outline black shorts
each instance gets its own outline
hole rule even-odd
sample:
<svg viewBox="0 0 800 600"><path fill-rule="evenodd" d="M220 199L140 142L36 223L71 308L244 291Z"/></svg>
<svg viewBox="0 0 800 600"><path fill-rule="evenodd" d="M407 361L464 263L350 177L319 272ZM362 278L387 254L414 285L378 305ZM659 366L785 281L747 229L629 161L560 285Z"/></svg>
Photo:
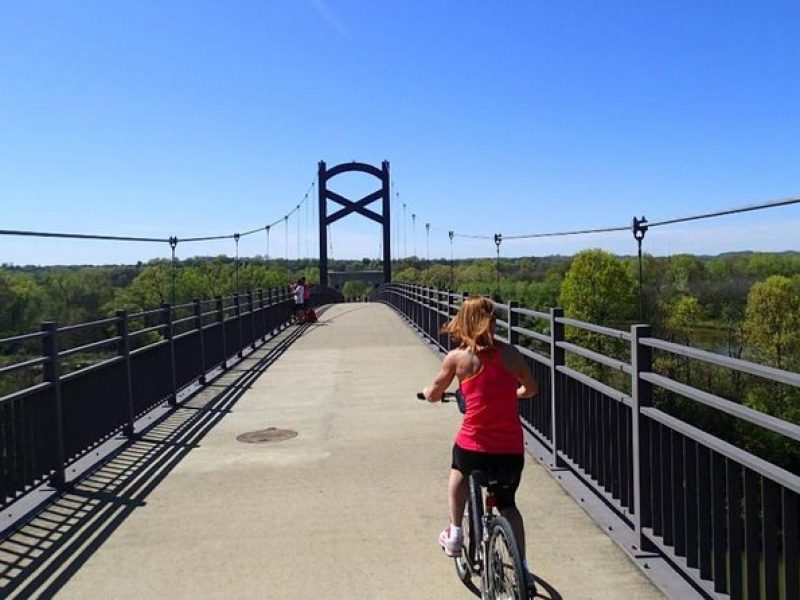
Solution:
<svg viewBox="0 0 800 600"><path fill-rule="evenodd" d="M497 507L501 509L515 507L515 493L521 481L521 475L524 465L524 454L495 454L466 450L455 444L453 444L451 468L462 472L467 478L472 471L479 470L505 476L509 481L508 485L494 486L492 490L497 502Z"/></svg>
<svg viewBox="0 0 800 600"><path fill-rule="evenodd" d="M294 308L296 310L303 310L305 307L305 303L296 303L295 301Z"/></svg>

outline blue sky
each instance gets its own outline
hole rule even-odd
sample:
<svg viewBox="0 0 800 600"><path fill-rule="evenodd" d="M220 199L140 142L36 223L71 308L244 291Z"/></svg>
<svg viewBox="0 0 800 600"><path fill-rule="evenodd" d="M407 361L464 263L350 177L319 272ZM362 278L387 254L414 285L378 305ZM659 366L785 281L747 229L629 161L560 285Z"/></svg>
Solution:
<svg viewBox="0 0 800 600"><path fill-rule="evenodd" d="M626 225L635 214L656 220L800 195L800 37L800 4L796 1L542 2L309 0L116 2L75 0L0 3L0 229L69 232L165 238L232 234L274 222L300 203L314 181L318 161L392 163L394 255L449 256L447 232L508 235ZM657 254L758 249L799 251L800 205L650 231L644 249ZM169 256L168 245L0 237L0 262L19 264L128 263ZM570 253L589 247L635 253L633 237L626 233L503 243L503 255ZM293 257L317 254L314 201L270 233L270 255ZM373 222L353 215L331 226L333 258L378 257L381 231ZM178 245L179 257L235 253L232 240ZM372 178L347 175L330 186L355 200L376 188ZM455 238L454 256L495 256L493 241ZM266 253L265 234L241 239L241 256Z"/></svg>

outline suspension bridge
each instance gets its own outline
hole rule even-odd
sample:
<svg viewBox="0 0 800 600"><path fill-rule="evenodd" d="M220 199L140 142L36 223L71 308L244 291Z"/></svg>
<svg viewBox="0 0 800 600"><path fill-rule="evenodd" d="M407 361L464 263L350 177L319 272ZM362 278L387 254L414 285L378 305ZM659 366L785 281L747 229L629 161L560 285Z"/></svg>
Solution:
<svg viewBox="0 0 800 600"><path fill-rule="evenodd" d="M0 376L35 369L41 381L0 398L0 503L0 594L4 597L204 597L469 598L434 539L447 514L445 489L450 447L459 417L450 406L416 403L413 396L430 378L450 343L439 332L464 299L451 291L392 283L388 169L353 163L328 169L320 162L318 183L321 284L313 294L321 319L314 325L293 323L288 289L271 289L117 315L96 322L66 325L45 322L40 330L0 340L0 348L39 347L38 356L0 367ZM653 364L656 352L736 371L781 386L800 387L799 374L656 339L646 324L620 330L568 318L557 306L545 312L498 301L499 335L522 350L540 384L539 396L519 404L526 435L527 463L518 499L529 532L528 551L542 598L795 598L800 596L800 478L794 473L663 412L653 401L658 389L780 436L792 445L800 441L799 427L660 374ZM352 212L383 225L384 281L368 303L348 304L327 284L326 226ZM372 174L381 181L380 191L354 201L329 192L327 180L350 169ZM568 341L566 329L589 331L627 349L623 360ZM571 355L619 373L613 383L592 377L570 366ZM62 371L67 357L103 348L103 360L68 373ZM133 238L5 230L6 235L59 235L125 241ZM93 342L70 347L72 335L91 329ZM179 238L136 238L170 245L174 253ZM270 232L271 225L230 237ZM344 207L329 216L328 199ZM367 207L379 199L384 203L380 214ZM490 236L499 249L503 236Z"/></svg>

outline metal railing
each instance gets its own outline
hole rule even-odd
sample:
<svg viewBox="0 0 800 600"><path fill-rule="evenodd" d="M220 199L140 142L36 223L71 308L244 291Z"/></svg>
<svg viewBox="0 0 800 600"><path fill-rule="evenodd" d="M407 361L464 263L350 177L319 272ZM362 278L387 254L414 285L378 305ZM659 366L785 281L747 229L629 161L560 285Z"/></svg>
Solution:
<svg viewBox="0 0 800 600"><path fill-rule="evenodd" d="M53 322L42 323L41 331L0 340L0 349L11 355L11 362L0 367L0 380L14 375L24 382L0 398L0 507L6 507L38 485L49 482L57 486L65 482L67 466L119 432L133 437L135 420L166 400L174 406L179 391L196 382L205 384L206 374L217 368L228 369L228 360L285 328L292 321L292 302L288 289L270 289L172 306L165 304L158 309L134 313L119 310L114 317L93 322L59 327ZM320 289L315 304L335 297Z"/></svg>
<svg viewBox="0 0 800 600"><path fill-rule="evenodd" d="M550 451L553 465L569 468L622 518L636 534L640 549L660 552L702 593L710 597L792 599L800 597L800 527L800 476L673 416L654 406L654 392L661 389L689 401L707 406L730 418L749 423L795 442L800 442L800 427L654 372L652 351L720 367L800 389L798 374L652 338L648 325L633 325L628 332L566 318L561 309L552 307L548 313L524 309L511 302L496 305L498 336L515 345L526 358L540 386L537 398L520 402L520 415L525 429ZM387 284L376 290L372 298L391 305L443 352L450 349L450 340L441 334L442 325L456 313L466 294L402 284ZM566 327L627 347L626 361L567 341ZM567 365L569 356L617 374L613 386Z"/></svg>

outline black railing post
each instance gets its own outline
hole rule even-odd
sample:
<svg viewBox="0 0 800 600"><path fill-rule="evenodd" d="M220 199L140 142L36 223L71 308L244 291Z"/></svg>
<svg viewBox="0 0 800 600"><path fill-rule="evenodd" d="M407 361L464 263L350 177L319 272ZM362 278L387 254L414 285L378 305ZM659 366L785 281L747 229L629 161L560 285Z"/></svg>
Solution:
<svg viewBox="0 0 800 600"><path fill-rule="evenodd" d="M248 291L247 294L249 308L250 314L250 320L251 337L251 349L255 351L256 345L256 331L255 320L254 299L252 291Z"/></svg>
<svg viewBox="0 0 800 600"><path fill-rule="evenodd" d="M446 322L448 322L453 318L454 314L454 304L453 299L456 293L452 290L447 290L447 318ZM453 344L451 336L447 336L447 351L451 350Z"/></svg>
<svg viewBox="0 0 800 600"><path fill-rule="evenodd" d="M264 292L263 288L259 290L259 311L261 315L262 324L261 333L261 340L263 344L266 341L267 323L265 304Z"/></svg>
<svg viewBox="0 0 800 600"><path fill-rule="evenodd" d="M650 371L652 367L652 348L641 344L640 340L651 335L650 325L632 325L631 330L632 394L633 401L632 416L633 501L634 525L640 549L645 550L652 549L643 534L643 528L652 522L652 518L649 493L650 485L650 463L648 458L649 444L648 430L640 411L642 407L652 406L652 385L640 377L641 373Z"/></svg>
<svg viewBox="0 0 800 600"><path fill-rule="evenodd" d="M288 285L280 291L282 301L287 304L290 314L293 314L293 302L294 302L290 287ZM284 320L282 324L281 329L287 328L290 324L291 318Z"/></svg>
<svg viewBox="0 0 800 600"><path fill-rule="evenodd" d="M441 349L445 350L446 345L446 341L441 331L445 321L442 317L441 312L437 312L437 340ZM436 305L437 311L442 311L442 303L441 303L443 291L438 289L436 291Z"/></svg>
<svg viewBox="0 0 800 600"><path fill-rule="evenodd" d="M288 317L283 317L284 313L283 308L279 308L280 312L276 312L276 322L277 324L276 329L278 333L289 325L293 315L293 299L290 298L289 315ZM285 303L285 298L291 296L287 288L281 287L276 289L276 300L279 306Z"/></svg>
<svg viewBox="0 0 800 600"><path fill-rule="evenodd" d="M118 349L119 355L124 359L125 376L128 416L128 422L122 432L128 437L134 437L135 433L135 415L133 399L129 332L128 313L124 310L116 311L117 323L117 335L120 339L118 343Z"/></svg>
<svg viewBox="0 0 800 600"><path fill-rule="evenodd" d="M243 348L244 344L243 339L243 331L240 294L236 291L233 296L234 306L234 312L237 324L238 338L238 347L237 356L242 359L243 355Z"/></svg>
<svg viewBox="0 0 800 600"><path fill-rule="evenodd" d="M193 299L194 321L195 328L197 328L199 343L201 370L198 380L201 385L206 385L206 363L205 356L204 333L203 324L202 305L200 299Z"/></svg>
<svg viewBox="0 0 800 600"><path fill-rule="evenodd" d="M432 341L433 337L433 325L432 320L433 316L432 311L432 288L427 286L426 285L424 294L425 310L425 328L426 334Z"/></svg>
<svg viewBox="0 0 800 600"><path fill-rule="evenodd" d="M419 315L418 292L418 286L412 283L411 290L411 317L412 323L417 330L419 330Z"/></svg>
<svg viewBox="0 0 800 600"><path fill-rule="evenodd" d="M222 369L227 371L228 367L227 361L228 359L226 337L226 333L225 314L223 300L222 296L215 296L215 302L218 322L221 329L221 337L223 354Z"/></svg>
<svg viewBox="0 0 800 600"><path fill-rule="evenodd" d="M425 330L425 300L424 302L425 295L423 286L418 286L417 291L418 319L418 326L421 332Z"/></svg>
<svg viewBox="0 0 800 600"><path fill-rule="evenodd" d="M66 464L63 413L62 408L60 373L60 361L57 337L57 324L53 322L43 322L40 330L46 334L42 340L43 356L48 359L43 365L43 381L51 383L54 416L55 418L55 433L56 467L55 472L51 477L51 481L54 487L61 488L66 484Z"/></svg>
<svg viewBox="0 0 800 600"><path fill-rule="evenodd" d="M563 323L558 320L564 317L564 312L562 308L550 308L551 378L551 428L552 462L551 467L560 468L564 465L558 454L558 437L559 413L558 408L561 403L560 395L562 392L559 385L559 374L558 367L565 365L565 351L557 344L564 341L565 335L565 328Z"/></svg>
<svg viewBox="0 0 800 600"><path fill-rule="evenodd" d="M514 330L519 326L519 315L516 311L518 304L516 301L509 301L507 304L508 328L508 341L510 345L515 346L519 345L519 332Z"/></svg>
<svg viewBox="0 0 800 600"><path fill-rule="evenodd" d="M177 403L176 364L174 342L174 330L171 305L168 303L162 303L161 307L162 311L162 324L165 338L169 344L170 360L171 392L168 401L170 405L175 406Z"/></svg>
<svg viewBox="0 0 800 600"><path fill-rule="evenodd" d="M414 301L415 323L418 330L422 330L422 314L421 291L421 286L415 284L414 289Z"/></svg>
<svg viewBox="0 0 800 600"><path fill-rule="evenodd" d="M278 317L277 319L278 310L277 306L278 302L278 290L274 288L270 288L268 291L269 307L270 305L269 314L269 321L270 335L275 335L278 330Z"/></svg>

